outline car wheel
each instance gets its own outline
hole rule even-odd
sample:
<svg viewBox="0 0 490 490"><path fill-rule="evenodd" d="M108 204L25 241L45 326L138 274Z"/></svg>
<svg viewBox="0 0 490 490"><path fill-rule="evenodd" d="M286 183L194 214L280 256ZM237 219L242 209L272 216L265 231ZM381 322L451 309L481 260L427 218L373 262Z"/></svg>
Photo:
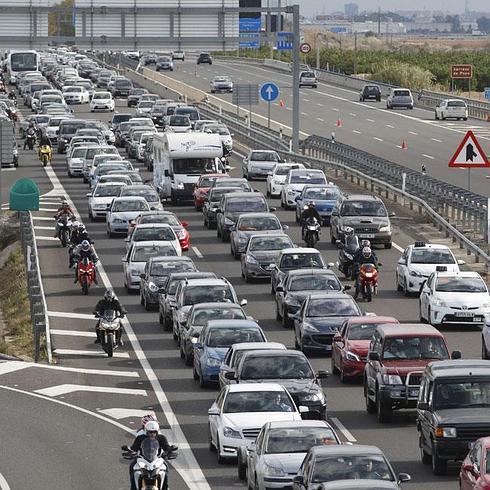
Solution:
<svg viewBox="0 0 490 490"><path fill-rule="evenodd" d="M282 316L278 307L277 302L276 303L276 309L275 307L276 313L276 319L277 321L281 321L282 320Z"/></svg>
<svg viewBox="0 0 490 490"><path fill-rule="evenodd" d="M199 384L200 388L206 388L208 385L209 384L205 381L203 376L202 373L199 376Z"/></svg>
<svg viewBox="0 0 490 490"><path fill-rule="evenodd" d="M334 237L333 230L334 229L330 228L330 240L331 244L336 244L336 238Z"/></svg>
<svg viewBox="0 0 490 490"><path fill-rule="evenodd" d="M425 450L423 446L423 441L422 436L419 436L419 443L421 462L426 465L432 464L431 463L431 457Z"/></svg>
<svg viewBox="0 0 490 490"><path fill-rule="evenodd" d="M159 314L159 324L163 325L164 321L163 316L160 311Z"/></svg>
<svg viewBox="0 0 490 490"><path fill-rule="evenodd" d="M409 292L407 283L406 278L404 278L403 283L403 288L402 286L404 296L408 297L410 296L410 292Z"/></svg>
<svg viewBox="0 0 490 490"><path fill-rule="evenodd" d="M90 221L92 222L96 221L95 220L92 213L90 208L89 207L88 216Z"/></svg>
<svg viewBox="0 0 490 490"><path fill-rule="evenodd" d="M221 454L220 446L219 437L220 436L216 435L216 444L217 458L218 464L224 464L225 462L225 458L222 457Z"/></svg>
<svg viewBox="0 0 490 490"><path fill-rule="evenodd" d="M193 377L195 381L196 379L196 382L199 378L199 376L197 372L195 366L195 362L193 365Z"/></svg>
<svg viewBox="0 0 490 490"><path fill-rule="evenodd" d="M144 303L144 297L142 293L142 289L140 286L140 305L142 305L143 307Z"/></svg>
<svg viewBox="0 0 490 490"><path fill-rule="evenodd" d="M428 324L432 324L431 311L430 307L428 307L427 310L427 317L426 319Z"/></svg>
<svg viewBox="0 0 490 490"><path fill-rule="evenodd" d="M383 403L379 397L377 397L376 402L376 408L377 418L380 423L386 423L391 421L392 417L392 411L391 406L385 403Z"/></svg>
<svg viewBox="0 0 490 490"><path fill-rule="evenodd" d="M402 286L400 285L399 278L398 274L395 274L395 277L396 289L399 293L400 292L403 290Z"/></svg>
<svg viewBox="0 0 490 490"><path fill-rule="evenodd" d="M283 311L282 320L282 324L283 328L287 329L291 328L292 324L292 322L290 319L286 309Z"/></svg>
<svg viewBox="0 0 490 490"><path fill-rule="evenodd" d="M192 364L193 359L189 352L188 353L187 347L184 342L184 362L186 366L191 366Z"/></svg>
<svg viewBox="0 0 490 490"><path fill-rule="evenodd" d="M295 217L296 223L299 223L300 221L300 216L298 216L298 210L296 207Z"/></svg>
<svg viewBox="0 0 490 490"><path fill-rule="evenodd" d="M488 360L490 357L490 356L486 347L485 340L483 336L482 337L482 359Z"/></svg>
<svg viewBox="0 0 490 490"><path fill-rule="evenodd" d="M333 354L331 356L331 372L334 374L338 374L339 372L338 368L336 366Z"/></svg>
<svg viewBox="0 0 490 490"><path fill-rule="evenodd" d="M184 345L184 343L182 342L180 342L179 345L180 358L183 359L185 359L185 353L183 349Z"/></svg>
<svg viewBox="0 0 490 490"><path fill-rule="evenodd" d="M385 249L391 249L392 247L392 242L388 242L390 243L385 243L384 246Z"/></svg>
<svg viewBox="0 0 490 490"><path fill-rule="evenodd" d="M269 189L267 186L266 195L269 199L271 196L271 194Z"/></svg>
<svg viewBox="0 0 490 490"><path fill-rule="evenodd" d="M245 481L247 478L247 463L246 454L245 457L239 449L238 456L238 462L237 467L238 473L238 477L240 481Z"/></svg>
<svg viewBox="0 0 490 490"><path fill-rule="evenodd" d="M144 296L144 307L146 311L150 311L151 310L151 306L149 304L147 300L147 298L148 297Z"/></svg>
<svg viewBox="0 0 490 490"><path fill-rule="evenodd" d="M219 225L219 223L216 228L217 230L217 238L221 238L221 233Z"/></svg>
<svg viewBox="0 0 490 490"><path fill-rule="evenodd" d="M376 411L376 404L369 398L368 394L368 390L367 385L365 380L364 383L364 395L365 399L366 411L369 413L375 413Z"/></svg>
<svg viewBox="0 0 490 490"><path fill-rule="evenodd" d="M432 470L434 475L438 476L445 475L447 471L447 461L443 459L440 458L434 445L432 447Z"/></svg>
<svg viewBox="0 0 490 490"><path fill-rule="evenodd" d="M423 317L422 310L422 303L420 299L419 300L419 319L420 323L427 323L427 320Z"/></svg>
<svg viewBox="0 0 490 490"><path fill-rule="evenodd" d="M345 373L343 368L342 365L340 365L339 370L339 378L341 382L341 383L345 384L348 382L349 378L345 376Z"/></svg>
<svg viewBox="0 0 490 490"><path fill-rule="evenodd" d="M439 120L439 118L437 112L436 110L434 116L435 116L435 120Z"/></svg>

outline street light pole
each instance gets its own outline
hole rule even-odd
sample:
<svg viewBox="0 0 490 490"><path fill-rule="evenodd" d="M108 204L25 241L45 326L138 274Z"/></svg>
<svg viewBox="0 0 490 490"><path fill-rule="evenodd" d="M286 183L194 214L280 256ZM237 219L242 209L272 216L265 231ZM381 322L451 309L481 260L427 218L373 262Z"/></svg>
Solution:
<svg viewBox="0 0 490 490"><path fill-rule="evenodd" d="M299 104L300 98L299 86L300 64L300 30L299 5L292 5L293 17L293 93L292 129L292 150L295 154L299 152L300 111Z"/></svg>

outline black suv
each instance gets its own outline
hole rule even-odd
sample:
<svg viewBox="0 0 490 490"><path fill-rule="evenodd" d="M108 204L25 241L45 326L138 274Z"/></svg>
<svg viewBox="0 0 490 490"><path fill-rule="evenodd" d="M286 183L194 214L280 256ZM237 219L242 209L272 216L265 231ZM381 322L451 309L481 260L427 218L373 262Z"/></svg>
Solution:
<svg viewBox="0 0 490 490"><path fill-rule="evenodd" d="M361 90L359 96L359 100L362 102L366 100L375 100L378 102L382 101L381 100L381 91L378 85L365 85Z"/></svg>
<svg viewBox="0 0 490 490"><path fill-rule="evenodd" d="M417 408L417 426L421 459L424 464L432 464L433 474L438 475L446 474L448 460L459 461L464 459L473 443L479 438L490 434L490 361L475 359L464 360L460 359L434 362L427 365L422 378Z"/></svg>
<svg viewBox="0 0 490 490"><path fill-rule="evenodd" d="M126 78L117 78L114 82L110 90L113 96L113 97L124 96L128 96L133 87L132 81Z"/></svg>
<svg viewBox="0 0 490 490"><path fill-rule="evenodd" d="M197 64L201 64L206 63L212 65L212 58L210 54L208 53L200 53L197 60Z"/></svg>

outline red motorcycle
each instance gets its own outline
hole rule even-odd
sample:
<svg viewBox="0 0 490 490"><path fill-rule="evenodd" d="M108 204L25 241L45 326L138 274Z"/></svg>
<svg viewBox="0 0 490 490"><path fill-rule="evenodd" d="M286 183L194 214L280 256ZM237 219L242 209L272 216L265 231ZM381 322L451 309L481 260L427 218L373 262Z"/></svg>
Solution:
<svg viewBox="0 0 490 490"><path fill-rule="evenodd" d="M361 265L358 278L360 291L364 300L371 302L372 300L372 296L377 294L378 284L378 271L375 265L368 263Z"/></svg>
<svg viewBox="0 0 490 490"><path fill-rule="evenodd" d="M87 295L90 287L94 281L95 277L95 265L92 261L87 258L83 258L78 264L78 281L81 286L83 294Z"/></svg>

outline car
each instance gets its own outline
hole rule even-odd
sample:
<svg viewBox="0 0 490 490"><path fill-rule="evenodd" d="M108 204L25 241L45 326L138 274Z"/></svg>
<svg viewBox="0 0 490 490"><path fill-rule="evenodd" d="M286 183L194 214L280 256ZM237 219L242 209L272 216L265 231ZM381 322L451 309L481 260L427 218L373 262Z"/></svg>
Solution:
<svg viewBox="0 0 490 490"><path fill-rule="evenodd" d="M192 130L196 122L200 120L201 116L198 108L194 106L180 104L175 107L174 112L174 116L186 116L190 119Z"/></svg>
<svg viewBox="0 0 490 490"><path fill-rule="evenodd" d="M201 331L210 320L220 320L224 319L235 320L244 320L249 319L241 306L233 303L212 302L210 303L198 303L193 305L190 309L187 322L181 325L178 337L180 340L180 353L186 365L191 366L193 363L193 344L200 335Z"/></svg>
<svg viewBox="0 0 490 490"><path fill-rule="evenodd" d="M162 56L164 57L159 57L156 61L156 65L155 69L157 72L160 71L164 71L166 70L173 71L174 67L173 62L171 57L167 56Z"/></svg>
<svg viewBox="0 0 490 490"><path fill-rule="evenodd" d="M299 87L306 87L317 88L318 84L318 80L316 75L315 72L311 71L301 71L300 74L299 83Z"/></svg>
<svg viewBox="0 0 490 490"><path fill-rule="evenodd" d="M145 198L136 196L137 197L117 197L113 199L111 206L107 212L106 217L106 227L107 235L110 237L117 233L127 234L129 225L129 223L137 217L141 212L150 211L148 203Z"/></svg>
<svg viewBox="0 0 490 490"><path fill-rule="evenodd" d="M139 184L143 184L143 181L141 176L139 173L138 169L136 170L127 170L121 171L115 170L111 171L106 175L120 175L122 174L128 176L131 180L134 185Z"/></svg>
<svg viewBox="0 0 490 490"><path fill-rule="evenodd" d="M144 306L147 311L155 307L159 307L159 296L163 291L170 275L179 272L195 272L197 269L192 259L188 257L173 257L154 257L149 259L146 264L143 272L141 276L140 287L140 303Z"/></svg>
<svg viewBox="0 0 490 490"><path fill-rule="evenodd" d="M282 280L281 284L277 285L275 289L276 319L281 321L284 328L292 327L294 324L292 317L299 311L306 298L312 294L322 291L339 292L351 286L343 286L334 272L330 269L306 268L302 268L297 270L291 270L287 272Z"/></svg>
<svg viewBox="0 0 490 490"><path fill-rule="evenodd" d="M480 437L473 445L461 465L459 476L460 490L488 490L490 487L490 437Z"/></svg>
<svg viewBox="0 0 490 490"><path fill-rule="evenodd" d="M219 372L220 366L227 351L232 344L243 342L264 342L267 340L265 335L258 323L252 320L234 319L228 319L224 320L209 320L202 330L198 338L194 339L193 344L193 378L199 382L200 387L205 387L211 384L217 384L219 379Z"/></svg>
<svg viewBox="0 0 490 490"><path fill-rule="evenodd" d="M132 88L129 92L127 98L127 107L133 107L137 106L142 95L147 94L149 90L142 88L137 87L139 88Z"/></svg>
<svg viewBox="0 0 490 490"><path fill-rule="evenodd" d="M275 262L270 263L271 277L271 290L272 294L275 294L276 288L283 280L289 271L301 269L328 269L330 266L324 260L320 252L314 248L298 247L296 248L282 249Z"/></svg>
<svg viewBox="0 0 490 490"><path fill-rule="evenodd" d="M123 77L118 77L111 86L111 92L114 97L127 97L133 89L133 84L131 80L127 78Z"/></svg>
<svg viewBox="0 0 490 490"><path fill-rule="evenodd" d="M212 181L210 187L210 191L215 188L226 187L235 187L239 188L244 192L254 192L249 182L243 178L239 178L231 177L228 179L219 179Z"/></svg>
<svg viewBox="0 0 490 490"><path fill-rule="evenodd" d="M154 105L155 104L151 101L142 101L137 104L136 111L137 118L138 117L148 117Z"/></svg>
<svg viewBox="0 0 490 490"><path fill-rule="evenodd" d="M83 158L85 154L88 145L79 145L70 152L69 156L67 156L67 172L69 177L83 177L83 168L84 162Z"/></svg>
<svg viewBox="0 0 490 490"><path fill-rule="evenodd" d="M99 92L95 91L90 102L90 112L95 112L96 110L100 110L105 111L114 112L115 107L115 103L110 92Z"/></svg>
<svg viewBox="0 0 490 490"><path fill-rule="evenodd" d="M286 346L277 342L244 342L231 345L226 354L220 367L219 380L220 389L229 384L235 383L226 377L226 372L232 372L236 370L244 354L252 351L275 350L287 350Z"/></svg>
<svg viewBox="0 0 490 490"><path fill-rule="evenodd" d="M248 487L260 490L267 488L292 488L293 478L297 473L306 454L313 446L330 445L337 445L341 444L339 437L331 426L325 421L304 420L300 421L275 421L264 424L255 442L251 440L245 451L243 447L239 449L238 462L238 475L247 481Z"/></svg>
<svg viewBox="0 0 490 490"><path fill-rule="evenodd" d="M439 266L439 270L430 275L422 287L419 300L420 319L434 326L439 327L454 325L461 327L475 327L482 330L486 324L490 322L490 297L486 283L478 273L473 271L455 272L444 271L445 266Z"/></svg>
<svg viewBox="0 0 490 490"><path fill-rule="evenodd" d="M356 490L376 490L401 489L400 484L411 480L410 474L402 473L396 475L391 465L381 450L375 446L357 445L319 445L311 447L303 460L296 476L293 477L293 490Z"/></svg>
<svg viewBox="0 0 490 490"><path fill-rule="evenodd" d="M110 208L112 201L115 197L118 197L121 189L124 185L123 183L98 183L95 187L92 192L87 194L88 200L88 216L91 221L95 221L96 219L105 218L107 213L107 209Z"/></svg>
<svg viewBox="0 0 490 490"><path fill-rule="evenodd" d="M122 174L112 174L108 173L110 174L104 175L99 177L98 184L105 183L122 183L125 185L132 185L133 183L130 177L126 175Z"/></svg>
<svg viewBox="0 0 490 490"><path fill-rule="evenodd" d="M120 123L124 122L128 122L130 119L134 117L134 115L132 114L120 113L114 113L110 122L109 126L111 130L115 131ZM139 90L140 89L133 89L135 90ZM145 90L146 89L142 89L140 90ZM129 99L130 95L128 99L129 101ZM148 92L143 92L146 93Z"/></svg>
<svg viewBox="0 0 490 490"><path fill-rule="evenodd" d="M322 420L327 420L327 401L321 385L322 380L328 377L327 371L320 370L315 373L310 363L304 353L294 350L281 350L255 350L244 353L236 369L225 374L226 379L239 384L258 383L273 379L281 384L289 391L297 406L303 405L308 407L308 418L316 418Z"/></svg>
<svg viewBox="0 0 490 490"><path fill-rule="evenodd" d="M281 159L277 152L272 150L250 150L247 156L243 158L242 169L243 177L250 181L254 179L266 179L269 174L277 163L281 162Z"/></svg>
<svg viewBox="0 0 490 490"><path fill-rule="evenodd" d="M276 163L267 176L266 187L266 191L267 197L279 197L286 180L287 175L291 169L303 169L305 168L303 164L295 163Z"/></svg>
<svg viewBox="0 0 490 490"><path fill-rule="evenodd" d="M339 374L340 380L343 383L363 376L369 347L373 334L378 325L400 323L393 317L372 315L370 316L352 317L344 321L338 332L334 335L332 347L331 364L331 371L335 374Z"/></svg>
<svg viewBox="0 0 490 490"><path fill-rule="evenodd" d="M435 120L445 120L449 118L461 119L466 121L468 118L468 108L466 103L464 100L456 99L445 99L436 105L435 110Z"/></svg>
<svg viewBox="0 0 490 490"><path fill-rule="evenodd" d="M210 82L210 93L218 93L222 92L233 93L233 82L229 76L215 76Z"/></svg>
<svg viewBox="0 0 490 490"><path fill-rule="evenodd" d="M197 59L197 64L208 64L212 65L212 58L210 54L208 53L200 53Z"/></svg>
<svg viewBox="0 0 490 490"><path fill-rule="evenodd" d="M423 285L431 274L440 266L445 266L448 272L459 272L459 265L463 265L464 261L457 261L449 246L438 244L428 244L421 241L417 241L413 245L409 245L403 252L396 266L395 278L397 290L403 292L407 297L413 293L419 294Z"/></svg>
<svg viewBox="0 0 490 490"><path fill-rule="evenodd" d="M123 264L124 286L128 293L139 289L142 274L143 274L146 262L153 257L157 257L178 256L177 251L170 241L141 241L133 244L127 253L122 259Z"/></svg>
<svg viewBox="0 0 490 490"><path fill-rule="evenodd" d="M118 171L122 171L132 168L130 161L116 160L109 160L97 166L91 176L90 183L90 189L93 189L97 184L100 176L105 175L110 172L115 170Z"/></svg>
<svg viewBox="0 0 490 490"><path fill-rule="evenodd" d="M231 228L230 235L230 254L236 259L241 259L241 254L245 252L250 237L258 233L263 234L273 234L282 233L290 228L286 225L282 225L277 216L273 213L244 213L239 215L236 224Z"/></svg>
<svg viewBox="0 0 490 490"><path fill-rule="evenodd" d="M270 208L266 199L261 193L238 192L236 193L227 193L223 195L216 211L217 231L217 236L224 242L229 240L232 229L234 227L239 216L244 213L255 212L264 212L275 211L275 208Z"/></svg>
<svg viewBox="0 0 490 490"><path fill-rule="evenodd" d="M241 274L246 282L250 282L254 279L270 279L271 271L270 265L275 261L282 250L294 247L293 243L288 235L279 232L274 234L268 233L264 234L260 233L250 236L244 252L241 256Z"/></svg>
<svg viewBox="0 0 490 490"><path fill-rule="evenodd" d="M414 102L412 94L410 90L405 88L392 88L386 100L386 108L389 109L399 108L401 107L409 109L413 109L414 105Z"/></svg>
<svg viewBox="0 0 490 490"><path fill-rule="evenodd" d="M358 317L363 315L354 298L344 292L334 291L332 292L318 292L308 295L297 314L291 315L294 324L295 346L298 349L306 353L315 352L320 354L331 353L334 335L335 335L346 318Z"/></svg>
<svg viewBox="0 0 490 490"><path fill-rule="evenodd" d="M381 91L379 86L378 85L370 84L366 84L368 85L364 85L359 94L359 102L363 102L367 100L374 100L378 102L382 101L381 100Z"/></svg>
<svg viewBox="0 0 490 490"><path fill-rule="evenodd" d="M148 203L150 209L156 211L163 210L163 206L161 202L158 193L154 189L154 188L148 185L132 184L134 185L122 187L120 195L122 197L135 197L139 196L144 198Z"/></svg>
<svg viewBox="0 0 490 490"><path fill-rule="evenodd" d="M188 116L184 115L172 115L168 116L165 122L165 131L174 132L176 133L189 132L192 128L191 122Z"/></svg>
<svg viewBox="0 0 490 490"><path fill-rule="evenodd" d="M286 180L282 188L280 197L281 201L281 206L285 209L293 209L296 205L296 199L301 193L305 186L316 185L327 185L328 183L326 176L322 170L300 169L291 169L287 175Z"/></svg>
<svg viewBox="0 0 490 490"><path fill-rule="evenodd" d="M58 134L59 128L61 121L68 119L72 119L74 117L71 115L60 115L58 116L54 116L50 117L45 128L45 132L46 136L50 139L52 146L57 145L58 143ZM22 128L20 129L21 135L26 130Z"/></svg>
<svg viewBox="0 0 490 490"><path fill-rule="evenodd" d="M78 86L68 86L63 88L63 97L67 104L80 104L89 103L90 99L90 95L88 91L84 87Z"/></svg>
<svg viewBox="0 0 490 490"><path fill-rule="evenodd" d="M152 120L156 127L161 127L162 129L165 125L164 121L166 117L166 108L163 106L159 106L153 105L148 115L148 117Z"/></svg>
<svg viewBox="0 0 490 490"><path fill-rule="evenodd" d="M176 250L178 255L181 256L182 252L178 238L170 225L166 224L158 224L150 223L148 224L141 224L132 228L130 234L125 238L126 250L129 250L133 244L143 241L160 241L170 242Z"/></svg>
<svg viewBox="0 0 490 490"><path fill-rule="evenodd" d="M197 210L201 210L203 206L206 195L207 196L212 183L215 179L229 178L229 174L220 173L210 174L205 174L200 176L197 182L194 187L193 195L194 201L194 208Z"/></svg>
<svg viewBox="0 0 490 490"><path fill-rule="evenodd" d="M58 134L58 141L57 150L60 154L65 152L68 145L78 129L88 127L88 121L83 119L77 119L69 117L61 120L59 125Z"/></svg>
<svg viewBox="0 0 490 490"><path fill-rule="evenodd" d="M445 338L440 332L430 325L416 324L389 324L377 326L370 343L363 378L366 409L368 413L376 413L379 422L384 423L391 421L394 410L405 408L415 408L419 397L422 374L426 365L433 361L449 359L449 353Z"/></svg>
<svg viewBox="0 0 490 490"><path fill-rule="evenodd" d="M172 60L178 60L185 61L185 52L182 50L174 50L176 51L172 51Z"/></svg>
<svg viewBox="0 0 490 490"><path fill-rule="evenodd" d="M239 187L211 187L206 197L205 197L202 209L204 226L210 229L215 229L217 225L217 211L222 198L225 194L234 193L239 192L239 193L243 192L243 189ZM222 179L227 181L233 179Z"/></svg>
<svg viewBox="0 0 490 490"><path fill-rule="evenodd" d="M303 210L310 202L314 202L315 208L320 215L322 221L321 225L330 226L330 219L332 210L341 192L339 188L336 185L330 184L328 185L309 185L305 186L298 197L296 197L296 208L295 212L296 216L296 222L300 223Z"/></svg>
<svg viewBox="0 0 490 490"><path fill-rule="evenodd" d="M233 134L229 130L225 124L214 123L202 126L202 132L210 134L218 134L221 140L223 148L224 156L231 155L233 148ZM227 171L230 169L225 167ZM194 124L194 130L195 128L195 122Z"/></svg>
<svg viewBox="0 0 490 490"><path fill-rule="evenodd" d="M419 438L420 455L422 463L432 466L432 472L436 475L446 475L448 461L464 461L470 454L473 458L475 454L475 444L479 438L488 436L490 424L490 361L485 360L460 359L431 362L424 370L420 387L420 395L417 406L417 427ZM463 476L460 488L488 488L488 486L467 486ZM473 463L472 476L474 482L478 476Z"/></svg>
<svg viewBox="0 0 490 490"><path fill-rule="evenodd" d="M156 133L153 131L149 131L147 132L142 132L136 142L136 153L135 157L138 161L142 162L145 160L146 150L150 142L154 137Z"/></svg>
<svg viewBox="0 0 490 490"><path fill-rule="evenodd" d="M376 195L350 194L352 195L340 195L331 212L330 229L330 240L332 244L336 244L338 239L343 243L345 233L354 233L360 240L365 239L369 239L372 245L382 244L386 250L392 248L392 232L390 218L394 213L389 214L382 200Z"/></svg>

